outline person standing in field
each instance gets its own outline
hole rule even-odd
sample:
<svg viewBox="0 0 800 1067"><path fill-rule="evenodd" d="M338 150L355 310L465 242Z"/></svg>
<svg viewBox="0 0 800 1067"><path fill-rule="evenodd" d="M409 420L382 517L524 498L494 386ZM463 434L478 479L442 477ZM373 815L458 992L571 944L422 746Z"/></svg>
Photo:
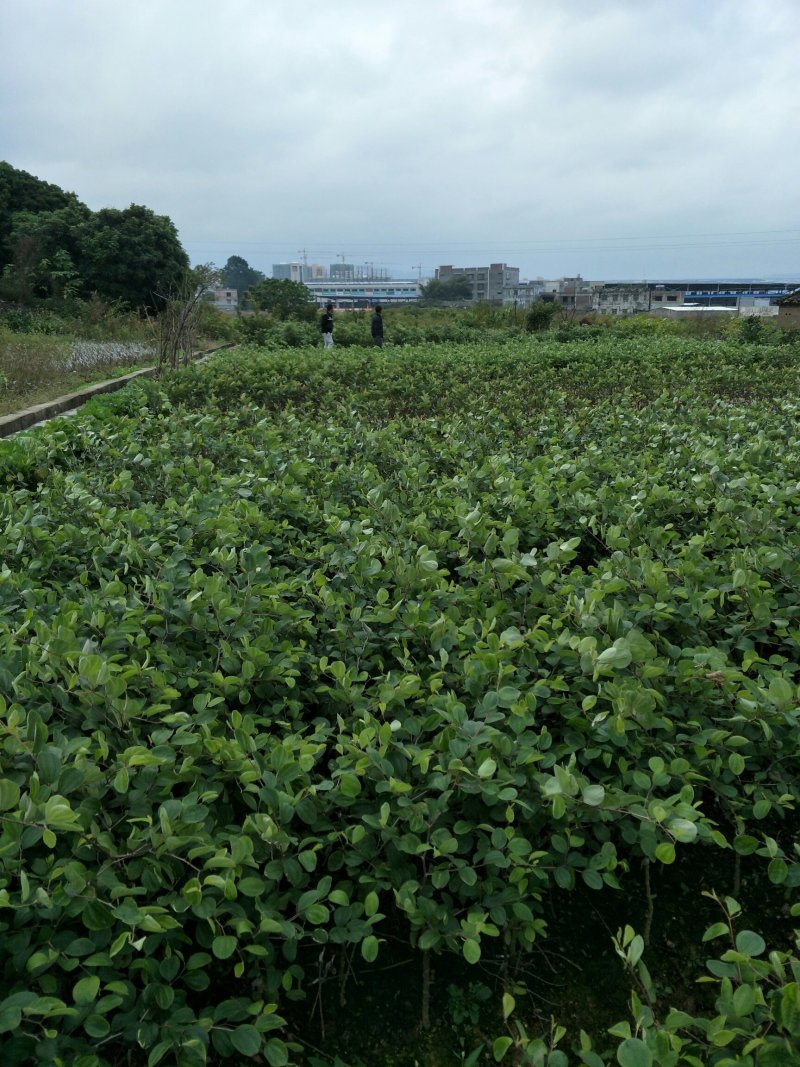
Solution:
<svg viewBox="0 0 800 1067"><path fill-rule="evenodd" d="M384 342L383 326L382 313L382 309L380 305L375 305L371 323L371 333L373 346L382 346Z"/></svg>
<svg viewBox="0 0 800 1067"><path fill-rule="evenodd" d="M323 339L324 348L332 348L334 343L333 338L334 319L333 314L333 310L334 306L332 302L328 302L325 309L320 319L320 327Z"/></svg>

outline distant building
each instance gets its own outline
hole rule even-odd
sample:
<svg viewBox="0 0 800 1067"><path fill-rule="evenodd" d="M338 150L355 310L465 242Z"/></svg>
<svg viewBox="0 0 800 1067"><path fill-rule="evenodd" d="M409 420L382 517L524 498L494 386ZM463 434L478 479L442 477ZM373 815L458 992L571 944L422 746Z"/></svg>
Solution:
<svg viewBox="0 0 800 1067"><path fill-rule="evenodd" d="M653 304L658 302L654 299L660 291L683 294L683 303L687 305L701 306L730 307L736 309L746 306L768 305L777 305L779 300L797 288L796 283L742 279L696 280L691 280L649 282Z"/></svg>
<svg viewBox="0 0 800 1067"><path fill-rule="evenodd" d="M800 328L800 289L797 289L789 294L778 300L778 312L777 323L779 327L787 329L796 329Z"/></svg>
<svg viewBox="0 0 800 1067"><path fill-rule="evenodd" d="M293 262L291 263L285 263L273 264L272 269L272 279L287 280L298 282L304 282L306 269L303 264Z"/></svg>
<svg viewBox="0 0 800 1067"><path fill-rule="evenodd" d="M601 284L594 288L592 295L592 310L599 314L617 316L621 316L645 312L649 309L649 291L646 284L612 284Z"/></svg>
<svg viewBox="0 0 800 1067"><path fill-rule="evenodd" d="M327 275L331 280L344 281L382 281L389 280L390 276L386 268L380 267L370 262L360 264L346 263L342 262L338 264L331 264Z"/></svg>
<svg viewBox="0 0 800 1067"><path fill-rule="evenodd" d="M660 284L646 285L647 292L648 306L642 310L655 312L662 308L666 308L683 305L685 298L685 292L681 290L670 288L665 285Z"/></svg>
<svg viewBox="0 0 800 1067"><path fill-rule="evenodd" d="M566 312L585 313L592 311L593 299L593 293L591 284L578 275L574 277L567 277L560 279L558 289L555 295L555 300Z"/></svg>
<svg viewBox="0 0 800 1067"><path fill-rule="evenodd" d="M545 284L543 280L539 279L532 281L523 281L503 287L503 306L511 306L519 308L529 308L532 304L541 299Z"/></svg>
<svg viewBox="0 0 800 1067"><path fill-rule="evenodd" d="M236 311L238 307L238 290L224 286L217 285L207 288L203 294L203 299L214 306L218 310L232 312Z"/></svg>
<svg viewBox="0 0 800 1067"><path fill-rule="evenodd" d="M472 302L484 301L497 305L504 304L504 290L519 285L519 268L509 267L504 263L494 263L484 267L455 267L451 265L442 265L435 271L435 277L439 280L443 281L460 276L466 277L472 286Z"/></svg>
<svg viewBox="0 0 800 1067"><path fill-rule="evenodd" d="M394 280L386 279L360 280L330 278L325 280L310 280L306 284L319 307L330 301L338 308L367 308L379 303L385 306L413 303L419 299L421 288L418 280Z"/></svg>

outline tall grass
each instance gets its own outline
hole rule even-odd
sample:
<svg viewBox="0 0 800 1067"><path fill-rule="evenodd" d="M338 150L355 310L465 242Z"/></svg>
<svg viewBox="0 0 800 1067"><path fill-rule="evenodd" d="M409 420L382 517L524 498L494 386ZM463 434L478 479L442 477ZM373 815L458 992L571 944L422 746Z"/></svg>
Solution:
<svg viewBox="0 0 800 1067"><path fill-rule="evenodd" d="M108 377L122 370L152 363L156 357L154 347L136 342L80 341L67 337L37 333L15 333L0 324L0 413L4 414L76 389L83 383Z"/></svg>

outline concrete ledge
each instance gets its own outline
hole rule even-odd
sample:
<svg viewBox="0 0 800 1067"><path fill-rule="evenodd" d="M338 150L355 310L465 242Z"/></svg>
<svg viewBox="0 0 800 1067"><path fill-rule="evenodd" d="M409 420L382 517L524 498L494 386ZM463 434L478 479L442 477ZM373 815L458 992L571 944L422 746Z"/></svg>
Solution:
<svg viewBox="0 0 800 1067"><path fill-rule="evenodd" d="M0 438L8 437L14 434L60 415L77 409L96 396L116 391L140 377L154 377L158 371L158 367L149 367L115 378L85 386L77 391L6 416L0 416ZM195 361L200 362L210 354L233 346L230 342L198 354Z"/></svg>

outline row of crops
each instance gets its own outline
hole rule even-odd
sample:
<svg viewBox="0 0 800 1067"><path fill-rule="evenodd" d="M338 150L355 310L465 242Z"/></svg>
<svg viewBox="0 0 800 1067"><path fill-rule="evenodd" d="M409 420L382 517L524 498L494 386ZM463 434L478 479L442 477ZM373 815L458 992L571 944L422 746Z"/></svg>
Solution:
<svg viewBox="0 0 800 1067"><path fill-rule="evenodd" d="M793 931L800 871L797 841L800 602L800 354L793 348L659 338L563 343L541 341L340 352L236 350L162 382L141 383L0 449L0 1042L3 1064L62 1063L83 1067L231 1062L404 1064L401 1033L417 1030L417 1062L657 1067L797 1064L800 1045L800 961Z"/></svg>

